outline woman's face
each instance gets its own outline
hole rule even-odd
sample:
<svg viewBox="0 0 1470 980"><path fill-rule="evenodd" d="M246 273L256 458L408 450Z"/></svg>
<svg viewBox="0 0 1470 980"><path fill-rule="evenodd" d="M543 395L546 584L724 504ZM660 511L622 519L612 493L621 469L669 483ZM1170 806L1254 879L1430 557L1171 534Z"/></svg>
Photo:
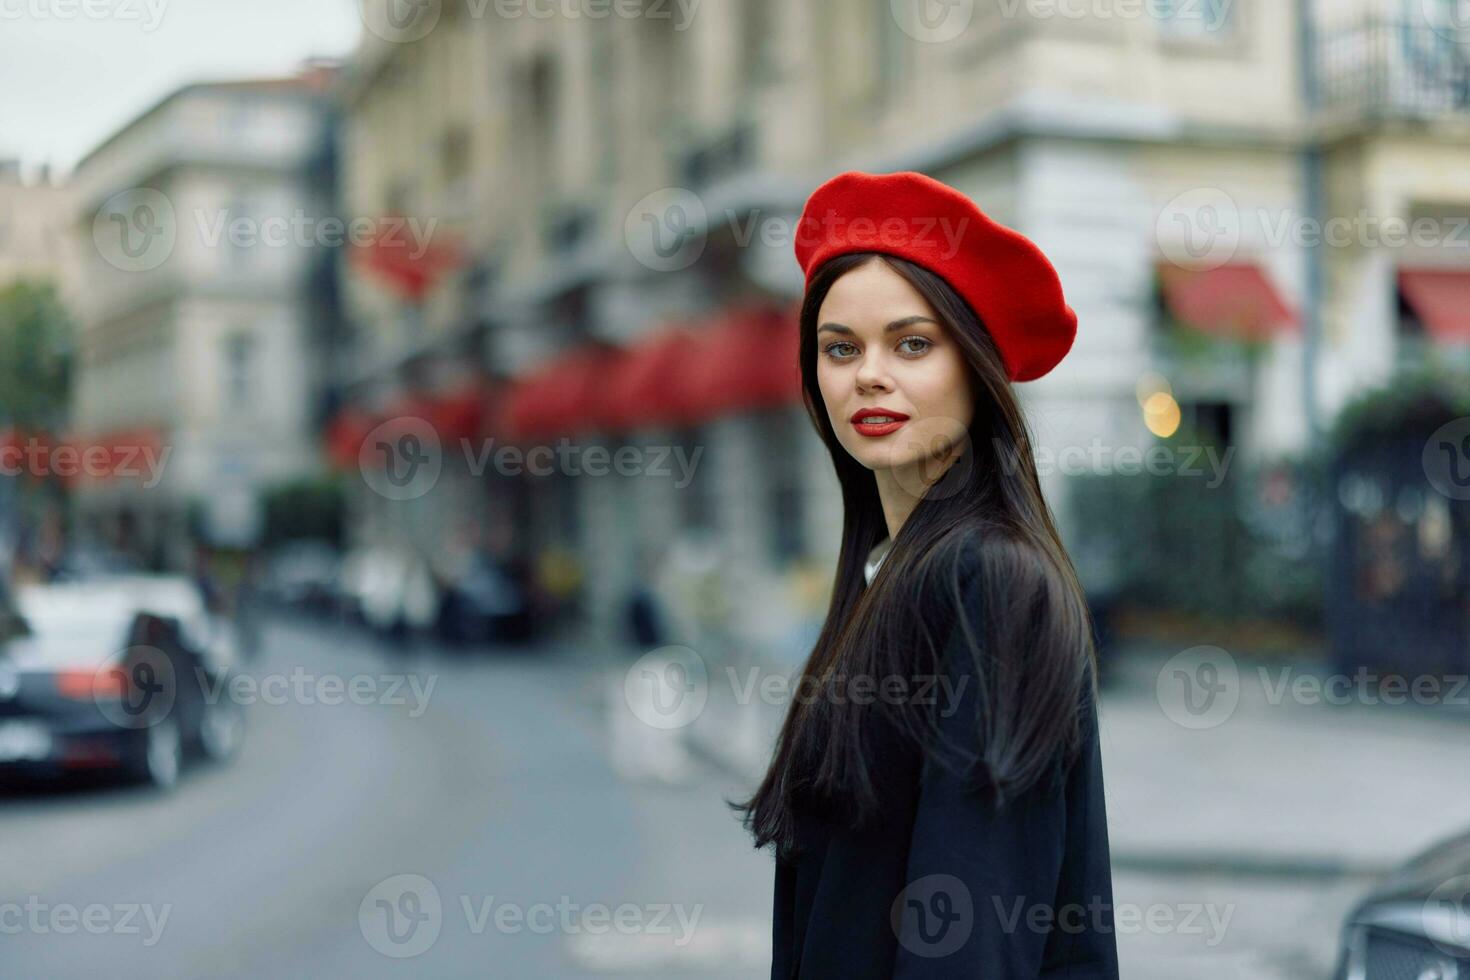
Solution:
<svg viewBox="0 0 1470 980"><path fill-rule="evenodd" d="M921 473L962 443L975 409L967 362L933 308L905 278L877 258L843 274L831 287L820 308L817 321L817 377L830 422L842 446L862 465L873 471L890 470L899 476ZM864 417L887 416L892 422L863 422Z"/></svg>

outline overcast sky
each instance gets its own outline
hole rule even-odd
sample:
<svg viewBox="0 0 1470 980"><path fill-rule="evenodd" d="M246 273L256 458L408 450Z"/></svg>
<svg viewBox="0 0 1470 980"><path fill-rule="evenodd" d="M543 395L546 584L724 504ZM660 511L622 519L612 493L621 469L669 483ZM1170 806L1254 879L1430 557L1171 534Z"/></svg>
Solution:
<svg viewBox="0 0 1470 980"><path fill-rule="evenodd" d="M93 147L170 91L192 81L290 74L309 55L344 57L355 47L361 27L356 0L0 0L0 159L20 157L28 173L47 161L59 175L67 171Z"/></svg>

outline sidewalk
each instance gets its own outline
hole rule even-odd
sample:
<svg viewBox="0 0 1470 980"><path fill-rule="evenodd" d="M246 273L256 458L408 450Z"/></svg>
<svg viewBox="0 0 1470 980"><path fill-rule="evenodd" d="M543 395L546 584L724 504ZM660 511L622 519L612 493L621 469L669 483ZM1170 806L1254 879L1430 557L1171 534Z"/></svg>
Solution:
<svg viewBox="0 0 1470 980"><path fill-rule="evenodd" d="M1115 682L1103 695L1103 747L1110 830L1116 866L1151 867L1181 863L1242 873L1325 874L1373 874L1385 871L1438 840L1470 827L1470 800L1461 777L1470 736L1470 712L1452 706L1370 703L1364 698L1340 696L1350 688L1321 686L1332 675L1323 667L1267 664L1236 657L1238 704L1216 724L1192 730L1180 724L1168 683L1160 685L1160 674L1177 650L1133 649L1119 661ZM1330 703L1323 691L1334 692L1349 703Z"/></svg>
<svg viewBox="0 0 1470 980"><path fill-rule="evenodd" d="M1324 878L1379 874L1440 839L1470 826L1470 800L1461 777L1470 740L1470 710L1448 706L1334 703L1309 697L1326 675L1321 667L1268 664L1235 657L1234 707L1198 718L1181 711L1177 651L1137 646L1120 651L1101 699L1102 744L1112 863L1117 870ZM709 701L686 733L690 746L751 783L763 773L786 706L745 695L749 667L737 669L733 680L724 667L710 664Z"/></svg>
<svg viewBox="0 0 1470 980"><path fill-rule="evenodd" d="M1343 685L1318 664L1291 665L1208 649L1132 644L1110 659L1101 705L1104 782L1116 903L1134 912L1133 927L1118 929L1122 975L1152 980L1189 976L1198 980L1327 980L1336 961L1342 919L1379 876L1435 842L1470 827L1470 800L1460 776L1470 735L1470 706L1372 703L1372 691ZM763 775L787 707L795 665L751 662L728 666L702 653L676 672L631 652L602 682L613 725L608 742L613 761L634 778L675 783L694 779L700 757L740 780L735 797L749 791ZM655 677L665 682L649 702ZM1470 702L1470 689L1455 696Z"/></svg>

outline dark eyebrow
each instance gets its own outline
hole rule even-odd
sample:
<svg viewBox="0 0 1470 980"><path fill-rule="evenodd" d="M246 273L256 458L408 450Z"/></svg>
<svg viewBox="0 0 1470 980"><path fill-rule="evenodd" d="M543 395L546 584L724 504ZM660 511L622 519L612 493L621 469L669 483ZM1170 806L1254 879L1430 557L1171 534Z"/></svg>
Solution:
<svg viewBox="0 0 1470 980"><path fill-rule="evenodd" d="M884 334L900 330L919 323L928 323L940 326L938 321L923 315L914 315L891 322L884 327ZM819 326L817 332L828 331L855 337L855 331L843 324L828 322Z"/></svg>

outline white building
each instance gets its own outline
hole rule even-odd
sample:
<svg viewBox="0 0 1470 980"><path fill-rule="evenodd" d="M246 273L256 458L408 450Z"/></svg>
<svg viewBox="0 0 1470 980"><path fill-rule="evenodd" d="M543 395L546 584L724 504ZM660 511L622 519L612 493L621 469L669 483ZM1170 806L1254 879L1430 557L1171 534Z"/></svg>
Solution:
<svg viewBox="0 0 1470 980"><path fill-rule="evenodd" d="M112 446L117 467L107 475L86 474L75 490L80 529L172 565L187 561L192 541L233 547L252 544L260 529L260 492L270 484L316 469L317 379L320 375L313 287L330 255L330 173L326 170L329 110L324 94L333 70L316 67L290 79L190 85L174 92L117 132L80 162L70 180L75 276L68 291L80 323L74 386L73 437L83 444ZM129 453L135 462L129 472L120 467Z"/></svg>
<svg viewBox="0 0 1470 980"><path fill-rule="evenodd" d="M65 251L63 247L63 196L61 188L52 182L44 170L32 180L23 179L19 161L0 159L0 286L22 279L53 281L60 279Z"/></svg>

